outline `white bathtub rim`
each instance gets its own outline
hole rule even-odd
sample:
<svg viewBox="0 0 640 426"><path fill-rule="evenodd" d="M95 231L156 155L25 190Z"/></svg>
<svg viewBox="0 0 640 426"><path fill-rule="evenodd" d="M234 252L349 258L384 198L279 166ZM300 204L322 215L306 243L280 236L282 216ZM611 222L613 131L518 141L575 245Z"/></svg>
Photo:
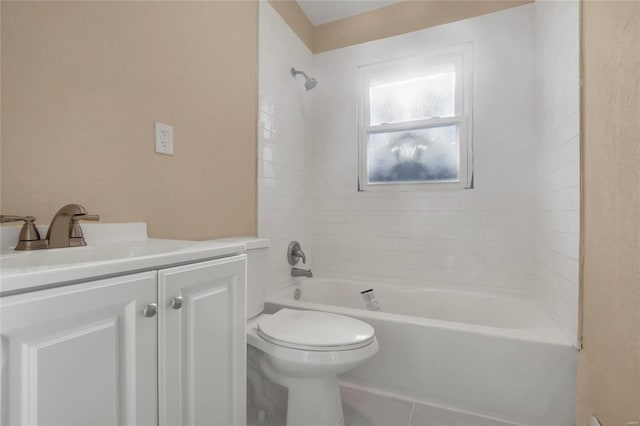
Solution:
<svg viewBox="0 0 640 426"><path fill-rule="evenodd" d="M472 289L464 285L453 285L442 282L437 282L438 284L432 285L433 281L426 282L421 285L411 283L375 282L341 278L322 277L318 278L314 277L312 282L304 281L299 281L281 288L270 295L274 296L284 292L289 288L310 285L317 285L326 282L343 282L348 284L361 285L367 287L384 287L406 291L444 292L449 293L466 295L471 294L486 297L506 298L529 302L535 300L535 292L527 290L523 291L506 287L502 288L498 287L475 287ZM503 292L498 290L506 290Z"/></svg>
<svg viewBox="0 0 640 426"><path fill-rule="evenodd" d="M360 317L373 320L377 319L397 323L409 324L434 327L439 329L460 331L484 336L503 337L523 341L544 343L553 345L575 347L566 337L556 324L549 318L545 320L544 326L528 328L501 328L460 322L456 322L384 312L344 307L315 303L296 301L285 294L300 286L296 283L266 298L266 303L296 309L333 312L342 315Z"/></svg>
<svg viewBox="0 0 640 426"><path fill-rule="evenodd" d="M471 292L485 294L531 298L535 297L535 289L524 286L492 285L483 285L477 284L473 285L463 282L447 281L431 279L421 280L402 278L386 277L362 275L355 277L351 275L336 275L320 273L314 274L313 281L340 281L356 283L362 283L369 282L378 285L393 286L393 288L400 288L402 287L416 289L437 290ZM280 290L290 285L291 281L279 287ZM304 282L307 278L303 278L296 283Z"/></svg>
<svg viewBox="0 0 640 426"><path fill-rule="evenodd" d="M368 320L383 320L395 323L420 325L424 325L439 329L460 331L482 336L497 337L505 337L516 340L545 343L553 345L574 347L559 330L551 330L547 327L543 327L524 329L510 329L448 321L375 311L371 311L360 309L339 307L337 306L294 301L292 304L289 298L283 297L279 298L269 297L266 303L294 309L324 311L331 312L347 316L358 316Z"/></svg>

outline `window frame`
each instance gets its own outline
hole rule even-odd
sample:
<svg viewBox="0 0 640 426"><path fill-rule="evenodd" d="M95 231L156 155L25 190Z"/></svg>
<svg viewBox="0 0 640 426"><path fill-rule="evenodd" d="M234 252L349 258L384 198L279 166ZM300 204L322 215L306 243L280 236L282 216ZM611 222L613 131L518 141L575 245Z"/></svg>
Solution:
<svg viewBox="0 0 640 426"><path fill-rule="evenodd" d="M473 181L472 118L472 43L437 50L423 55L377 63L358 66L358 191L405 191L447 189L471 189ZM447 125L456 125L458 130L459 157L458 180L450 181L384 182L370 183L368 179L368 142L370 134L440 127ZM369 88L372 79L384 78L401 70L404 78L425 75L414 71L449 63L454 63L456 73L455 94L455 114L451 117L438 117L394 123L370 125L370 103Z"/></svg>

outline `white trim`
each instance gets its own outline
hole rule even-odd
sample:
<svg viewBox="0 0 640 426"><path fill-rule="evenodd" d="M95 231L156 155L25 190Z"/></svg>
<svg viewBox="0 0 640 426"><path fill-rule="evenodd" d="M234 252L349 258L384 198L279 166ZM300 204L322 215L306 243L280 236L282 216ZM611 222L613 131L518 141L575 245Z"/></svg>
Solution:
<svg viewBox="0 0 640 426"><path fill-rule="evenodd" d="M420 56L368 65L360 66L358 80L358 191L405 191L443 189L460 189L471 188L473 177L472 134L472 44L468 43L446 49L442 49ZM457 125L459 150L458 167L458 180L453 181L413 182L397 182L369 183L368 178L368 139L370 134L386 132L433 128L448 125ZM456 71L455 96L455 115L451 117L439 117L395 123L389 123L370 125L369 87L373 79L386 79L391 73L407 78L424 75L419 71L447 63L453 63Z"/></svg>
<svg viewBox="0 0 640 426"><path fill-rule="evenodd" d="M466 118L462 116L444 117L438 117L421 120L415 120L396 123L388 123L366 127L364 130L367 134L382 133L405 130L426 129L436 127L443 127L449 125L457 125Z"/></svg>

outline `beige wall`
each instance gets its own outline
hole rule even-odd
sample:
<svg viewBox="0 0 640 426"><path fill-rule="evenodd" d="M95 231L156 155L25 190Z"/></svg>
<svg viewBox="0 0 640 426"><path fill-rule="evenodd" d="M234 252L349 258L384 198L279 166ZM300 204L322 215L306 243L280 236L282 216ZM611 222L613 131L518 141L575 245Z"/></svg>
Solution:
<svg viewBox="0 0 640 426"><path fill-rule="evenodd" d="M272 6L307 47L312 51L313 45L313 35L314 27L301 8L296 1L288 0L269 0L269 2Z"/></svg>
<svg viewBox="0 0 640 426"><path fill-rule="evenodd" d="M535 0L474 0L460 1L442 0L436 1L408 0L369 12L314 27L297 3L291 0L269 0L272 5L312 52L317 53L402 34L477 16L533 2Z"/></svg>
<svg viewBox="0 0 640 426"><path fill-rule="evenodd" d="M583 348L579 356L578 379L577 425L587 425L589 416L595 414L605 426L630 425L640 421L640 72L640 51L637 44L640 39L640 1L607 2L583 1L582 34L584 66L583 109L583 259L582 336Z"/></svg>
<svg viewBox="0 0 640 426"><path fill-rule="evenodd" d="M257 17L256 2L77 3L57 2L2 2L1 199L2 213L35 215L45 225L59 206L69 202L81 202L93 213L101 214L105 222L146 221L152 236L201 239L238 234L256 234L256 175ZM580 353L577 414L577 424L585 425L590 414L596 414L605 425L623 425L640 418L640 206L639 49L640 2L588 2L583 3L584 94L583 199L583 349ZM419 13L399 13L383 23L373 15L350 18L313 31L319 41L314 51L321 51L447 22ZM153 153L153 122L157 120L174 125L176 152L172 158ZM407 11L419 5L402 5Z"/></svg>
<svg viewBox="0 0 640 426"><path fill-rule="evenodd" d="M257 2L244 2L2 2L2 185L1 190L2 214L36 215L39 224L48 224L55 211L65 203L76 202L101 215L103 222L147 221L151 236L193 239L256 234ZM154 153L154 120L174 125L175 156L170 157Z"/></svg>

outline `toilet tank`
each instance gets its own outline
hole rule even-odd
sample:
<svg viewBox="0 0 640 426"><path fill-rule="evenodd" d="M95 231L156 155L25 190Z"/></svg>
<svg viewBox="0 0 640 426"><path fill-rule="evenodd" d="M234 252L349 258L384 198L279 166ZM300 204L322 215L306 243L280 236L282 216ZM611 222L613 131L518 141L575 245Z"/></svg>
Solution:
<svg viewBox="0 0 640 426"><path fill-rule="evenodd" d="M245 244L247 248L247 287L246 291L247 297L247 319L255 316L259 314L264 310L266 285L269 274L269 254L270 240L261 238L251 237L236 237L216 240L221 242L238 243Z"/></svg>

